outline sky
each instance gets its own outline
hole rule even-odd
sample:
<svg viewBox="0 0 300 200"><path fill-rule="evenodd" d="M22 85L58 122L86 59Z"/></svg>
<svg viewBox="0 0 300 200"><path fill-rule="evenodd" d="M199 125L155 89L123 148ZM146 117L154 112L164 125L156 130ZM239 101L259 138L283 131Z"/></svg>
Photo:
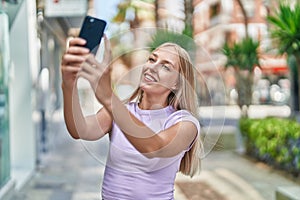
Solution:
<svg viewBox="0 0 300 200"><path fill-rule="evenodd" d="M97 17L106 21L107 22L107 26L105 32L105 34L109 37L114 33L117 28L115 24L110 23L111 19L116 15L118 10L117 7L118 3L122 0L94 0L94 5L96 17Z"/></svg>
<svg viewBox="0 0 300 200"><path fill-rule="evenodd" d="M96 14L97 17L103 19L108 22L110 21L117 12L117 6L120 1L121 0L94 0L94 6Z"/></svg>

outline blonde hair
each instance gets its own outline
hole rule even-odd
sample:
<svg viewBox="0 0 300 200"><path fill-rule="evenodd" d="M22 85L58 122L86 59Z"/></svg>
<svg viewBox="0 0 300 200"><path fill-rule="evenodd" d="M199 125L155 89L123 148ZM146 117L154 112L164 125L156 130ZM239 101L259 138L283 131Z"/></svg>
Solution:
<svg viewBox="0 0 300 200"><path fill-rule="evenodd" d="M193 66L189 55L186 50L174 43L165 43L156 48L156 50L160 48L167 47L173 47L176 51L179 57L179 75L180 73L179 80L178 89L170 93L168 97L168 105L173 106L176 110L180 110L184 109L189 111L191 113L198 119L198 107L197 98L195 90L195 74ZM198 136L195 140L191 148L185 154L181 161L180 167L179 171L186 175L193 176L200 168L200 156L199 152L201 145L200 137ZM143 93L141 89L138 87L127 101L131 101L135 99L141 101Z"/></svg>

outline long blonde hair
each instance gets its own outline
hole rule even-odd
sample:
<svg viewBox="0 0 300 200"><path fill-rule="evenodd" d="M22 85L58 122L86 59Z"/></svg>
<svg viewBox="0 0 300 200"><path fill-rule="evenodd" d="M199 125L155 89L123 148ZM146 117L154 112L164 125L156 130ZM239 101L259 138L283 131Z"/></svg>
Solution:
<svg viewBox="0 0 300 200"><path fill-rule="evenodd" d="M186 50L174 43L165 43L156 48L157 49L164 47L173 47L176 51L179 57L179 82L177 90L171 92L168 97L168 105L173 106L176 110L180 110L184 109L189 111L191 113L198 119L198 107L197 98L195 90L195 74L193 66L189 55ZM180 167L179 171L187 175L193 176L200 168L200 156L199 152L201 145L200 137L198 136L189 151L187 151L181 161ZM143 91L139 88L137 88L127 101L131 101L135 99L142 100Z"/></svg>

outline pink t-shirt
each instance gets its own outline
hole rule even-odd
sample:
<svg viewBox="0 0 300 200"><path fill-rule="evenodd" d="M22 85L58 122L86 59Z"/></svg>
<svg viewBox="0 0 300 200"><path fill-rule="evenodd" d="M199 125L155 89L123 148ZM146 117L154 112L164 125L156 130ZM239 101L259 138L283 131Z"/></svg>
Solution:
<svg viewBox="0 0 300 200"><path fill-rule="evenodd" d="M127 139L116 124L114 122L110 138L110 148L105 170L102 191L102 196L104 200L173 200L174 184L176 173L178 172L181 160L185 152L184 151L174 157L164 158L147 158L138 151L135 148ZM200 128L199 121L186 110L180 110L176 111L173 107L169 106L158 110L141 110L137 105L137 103L129 103L126 108L156 133L157 133L175 124L180 121L190 121L195 124L198 130L198 137L200 132Z"/></svg>

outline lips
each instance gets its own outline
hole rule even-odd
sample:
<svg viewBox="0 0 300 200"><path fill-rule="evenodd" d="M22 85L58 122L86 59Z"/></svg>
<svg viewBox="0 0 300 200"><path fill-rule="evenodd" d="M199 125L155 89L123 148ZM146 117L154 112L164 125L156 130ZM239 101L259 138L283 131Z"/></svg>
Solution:
<svg viewBox="0 0 300 200"><path fill-rule="evenodd" d="M157 82L156 78L151 75L152 74L145 73L144 76L145 80L151 82Z"/></svg>

